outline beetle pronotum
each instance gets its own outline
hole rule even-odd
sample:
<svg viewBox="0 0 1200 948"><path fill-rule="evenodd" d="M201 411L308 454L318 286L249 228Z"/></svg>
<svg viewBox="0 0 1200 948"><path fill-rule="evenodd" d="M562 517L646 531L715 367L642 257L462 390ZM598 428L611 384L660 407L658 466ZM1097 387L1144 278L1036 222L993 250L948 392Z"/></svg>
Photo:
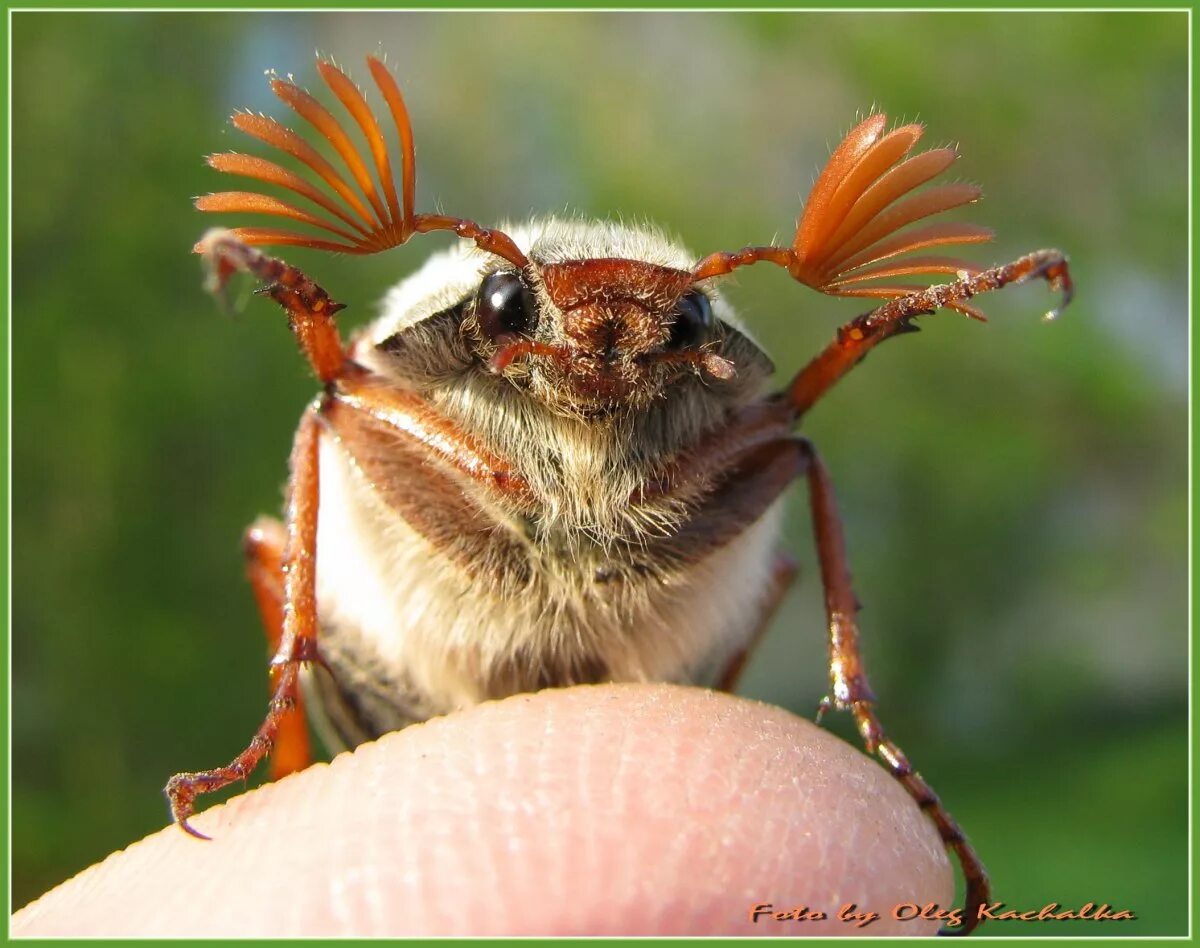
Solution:
<svg viewBox="0 0 1200 948"><path fill-rule="evenodd" d="M848 132L812 188L790 245L752 247L695 258L659 233L642 227L549 218L498 230L448 215L416 213L414 145L405 103L387 67L372 56L367 65L399 134L399 190L386 138L361 91L331 62L317 61L318 71L368 144L366 159L333 114L291 82L272 78L273 92L328 140L349 172L349 180L296 133L261 114L234 114L235 127L293 157L316 174L319 185L269 160L237 153L212 155L212 168L280 187L312 202L314 212L257 192L222 192L197 199L199 210L276 215L312 226L319 234L258 227L208 231L198 244L219 290L236 270L251 273L288 313L291 329L324 389L304 414L295 437L284 524L261 519L245 535L249 574L274 650L270 712L247 748L224 768L173 776L166 788L173 817L187 831L196 796L243 778L273 749L277 774L301 767L307 758L300 691L328 742L345 747L482 700L545 687L613 680L707 681L730 690L795 571L778 545L779 498L796 477L807 480L828 622L831 691L820 707L850 711L864 742L931 817L966 876L966 934L990 892L984 868L958 826L881 725L860 656L857 611L829 475L813 445L793 431L806 412L872 348L942 307L982 319L971 298L1039 276L1070 301L1071 284L1064 254L1046 249L986 270L959 258L908 253L987 241L992 232L970 224L917 222L979 198L973 184L925 185L955 161L954 148L911 153L923 130L913 123L886 131L886 116L873 113ZM886 301L852 321L781 392L763 395L772 366L715 287L720 277L759 261L775 264L820 293ZM383 316L343 344L332 318L341 305L299 270L256 249L259 245L291 245L352 254L377 253L434 230L466 239L390 291ZM925 288L902 280L944 274L954 281Z"/></svg>

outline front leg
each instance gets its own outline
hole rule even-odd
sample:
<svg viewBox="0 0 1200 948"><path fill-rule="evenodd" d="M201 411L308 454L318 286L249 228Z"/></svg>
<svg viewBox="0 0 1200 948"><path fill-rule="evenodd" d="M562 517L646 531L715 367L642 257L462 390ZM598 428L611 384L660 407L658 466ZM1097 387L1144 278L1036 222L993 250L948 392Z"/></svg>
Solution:
<svg viewBox="0 0 1200 948"><path fill-rule="evenodd" d="M208 838L188 824L197 795L217 790L247 777L273 747L282 725L299 701L299 669L302 662L317 660L316 572L315 567L319 481L318 462L320 419L313 408L303 416L294 440L286 515L286 547L284 557L284 611L282 636L271 666L274 689L267 716L247 747L226 766L207 771L178 774L171 778L164 789L173 819L182 829L199 838Z"/></svg>
<svg viewBox="0 0 1200 948"><path fill-rule="evenodd" d="M341 377L350 366L333 317L344 305L331 299L325 291L297 268L265 254L237 238L232 231L217 228L207 232L195 246L195 251L203 255L210 270L209 289L219 294L235 271L247 272L263 283L263 291L281 305L288 314L289 325L303 353L318 378L327 384Z"/></svg>
<svg viewBox="0 0 1200 948"><path fill-rule="evenodd" d="M886 736L875 709L876 702L868 681L861 654L857 618L859 604L852 587L840 520L828 471L811 443L804 439L798 441L805 457L812 518L827 612L829 639L829 658L832 695L822 700L817 719L829 708L851 712L868 753L876 754L936 825L944 844L957 854L966 884L965 910L962 928L942 930L942 934L969 934L979 923L979 908L990 900L990 883L982 863L953 817L948 813L931 787L913 768L903 751Z"/></svg>
<svg viewBox="0 0 1200 948"><path fill-rule="evenodd" d="M795 376L781 396L795 419L799 419L838 381L863 359L872 348L891 336L918 330L911 320L918 316L932 314L939 308L952 307L981 319L983 314L966 303L975 296L1040 277L1063 295L1059 306L1046 314L1047 319L1055 318L1072 300L1073 290L1066 257L1058 250L1040 250L1007 264L965 276L952 283L935 285L892 300L840 327L834 341ZM863 289L845 295L872 295L874 291Z"/></svg>

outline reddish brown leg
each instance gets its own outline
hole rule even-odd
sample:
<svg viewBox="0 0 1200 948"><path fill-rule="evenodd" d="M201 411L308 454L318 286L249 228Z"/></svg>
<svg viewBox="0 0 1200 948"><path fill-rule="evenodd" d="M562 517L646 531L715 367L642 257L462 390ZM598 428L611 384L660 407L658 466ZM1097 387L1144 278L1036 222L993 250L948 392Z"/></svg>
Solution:
<svg viewBox="0 0 1200 948"><path fill-rule="evenodd" d="M341 378L334 394L337 402L366 413L391 429L393 438L398 436L421 446L422 466L430 455L437 457L478 483L491 486L510 499L528 503L532 497L527 482L510 464L488 450L469 434L431 408L425 399L416 394L394 386L381 385L376 377L365 373Z"/></svg>
<svg viewBox="0 0 1200 948"><path fill-rule="evenodd" d="M773 566L769 589L762 606L758 623L745 647L732 656L715 685L716 690L728 693L734 692L749 658L757 648L770 625L772 620L798 571L797 563L789 554L780 551Z"/></svg>
<svg viewBox="0 0 1200 948"><path fill-rule="evenodd" d="M1061 305L1046 315L1052 319L1070 302L1073 290L1066 259L1058 250L1035 251L1007 265L992 268L948 284L936 285L891 301L843 326L832 343L803 369L790 383L785 396L799 419L843 376L880 342L899 333L917 331L912 322L914 317L929 314L955 303L963 303L977 295L1038 277L1046 279L1052 288L1063 293Z"/></svg>
<svg viewBox="0 0 1200 948"><path fill-rule="evenodd" d="M277 655L283 634L285 577L283 562L286 543L286 529L282 523L271 518L261 517L247 530L243 542L248 577L262 620L270 654ZM308 729L301 698L298 694L295 708L281 719L270 761L271 779L276 780L307 767L312 761Z"/></svg>
<svg viewBox="0 0 1200 948"><path fill-rule="evenodd" d="M235 270L250 273L264 284L263 291L282 306L288 314L290 327L304 355L321 381L327 383L341 376L346 369L346 356L333 316L345 305L331 300L326 292L297 269L250 246L235 237L230 231L217 229L207 232L195 248L204 254L211 267L211 287L216 293L221 290Z"/></svg>
<svg viewBox="0 0 1200 948"><path fill-rule="evenodd" d="M316 659L317 630L315 586L315 563L319 477L318 472L319 418L311 408L303 417L295 437L291 458L291 474L286 515L286 546L283 561L285 603L280 644L272 661L272 681L274 689L267 716L246 749L227 766L208 771L178 774L171 778L165 788L173 818L184 830L199 838L207 838L189 825L188 819L194 811L194 800L197 795L217 790L247 777L276 743L282 723L294 709L299 697L298 673L302 662Z"/></svg>
<svg viewBox="0 0 1200 948"><path fill-rule="evenodd" d="M822 700L818 720L828 708L850 711L869 754L877 754L923 810L929 814L946 846L956 852L966 883L964 922L961 928L941 930L943 934L968 934L979 924L978 909L989 901L990 885L984 867L956 822L942 805L934 791L914 769L901 749L886 736L875 710L875 700L862 663L857 622L858 602L852 588L841 526L829 473L811 443L801 438L800 444L806 456L811 511L827 611L832 695Z"/></svg>

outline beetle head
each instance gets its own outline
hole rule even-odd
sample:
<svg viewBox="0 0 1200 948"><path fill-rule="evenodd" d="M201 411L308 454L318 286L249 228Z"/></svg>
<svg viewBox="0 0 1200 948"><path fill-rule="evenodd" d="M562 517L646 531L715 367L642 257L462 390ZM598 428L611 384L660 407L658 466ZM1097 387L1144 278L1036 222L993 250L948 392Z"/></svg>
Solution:
<svg viewBox="0 0 1200 948"><path fill-rule="evenodd" d="M690 272L640 260L603 257L548 263L527 273L501 271L485 278L474 305L472 326L484 354L493 349L488 363L493 371L528 380L530 390L549 403L571 413L588 414L641 406L686 372L724 382L736 375L735 365L717 352L721 339L709 296L694 286Z"/></svg>
<svg viewBox="0 0 1200 948"><path fill-rule="evenodd" d="M691 256L655 231L618 224L547 219L507 231L530 261L523 267L504 266L475 250L456 250L432 259L421 272L392 291L385 305L387 314L371 336L388 361L372 366L421 383L422 377L433 383L457 371L479 373L510 389L515 387L557 413L596 419L636 410L675 394L703 392L706 399L734 403L757 391L772 369L768 359L743 331L730 307L711 285L698 284L688 266Z"/></svg>

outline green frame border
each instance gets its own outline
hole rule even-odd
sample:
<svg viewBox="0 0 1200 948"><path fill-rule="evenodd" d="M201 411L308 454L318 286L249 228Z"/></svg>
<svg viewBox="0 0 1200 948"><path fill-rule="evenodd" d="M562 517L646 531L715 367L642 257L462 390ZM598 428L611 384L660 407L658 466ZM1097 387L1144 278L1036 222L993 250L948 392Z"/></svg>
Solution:
<svg viewBox="0 0 1200 948"><path fill-rule="evenodd" d="M384 10L455 11L489 10L573 12L594 10L732 12L770 11L905 12L1040 12L1050 10L1112 12L1185 12L1189 14L1189 54L1194 51L1197 27L1194 6L1099 6L1079 0L1062 0L1054 4L966 5L927 2L907 7L876 0L869 0L844 7L768 0L745 7L710 1L611 4L595 0L585 0L567 5L551 2L481 3L464 0L447 0L437 5L399 6L384 2L358 1L344 12ZM254 3L206 6L178 3L133 4L116 6L68 0L47 6L6 5L4 24L4 75L6 114L4 129L3 163L6 186L0 201L5 219L3 274L11 314L11 48L11 17L14 13L174 11L210 12L343 11L318 0L260 0ZM11 517L12 504L11 377L12 319L7 324L9 349L0 371L5 409L0 419L7 459L2 476L7 504L3 513L6 541L3 551L4 581L0 586L0 596L7 618L8 641L4 654L0 688L7 721L1 738L5 804L11 796L11 714L9 681L11 673L11 629L10 566L12 554ZM750 942L749 938L534 938L446 939L438 943L450 946L477 944L481 941L500 943L553 943L589 946L665 941L692 944L719 945ZM1189 163L1190 180L1194 180L1194 112L1199 85L1189 56L1189 78L1192 108L1189 118L1189 137L1193 150ZM1190 942L1195 938L1194 918L1189 914L1189 935L1176 937L1114 937L1150 945ZM1189 397L1189 456L1195 461L1194 449L1200 426ZM1003 936L999 937L1044 942L1092 940L1086 936ZM1195 887L1195 826L1193 813L1189 809L1190 880ZM1189 241L1193 242L1196 199L1194 188L1189 189ZM1193 556L1197 514L1193 504L1189 511L1189 556ZM11 905L11 865L6 859L0 868ZM1195 751L1194 706L1189 701L1189 730L1193 765ZM1200 350L1194 333L1190 333L1189 352L1193 367ZM842 938L804 939L805 944L839 944ZM83 944L83 939L47 939L48 944ZM1195 290L1189 276L1189 303L1195 308ZM1188 616L1195 629L1196 606L1193 598ZM1195 681L1196 657L1193 649L1190 670ZM1194 773L1189 765L1189 780L1194 801ZM1194 496L1194 482L1189 468L1189 495ZM182 943L208 944L205 940L186 940ZM11 839L11 809L6 829ZM335 943L330 939L314 939L315 943ZM1194 578L1194 559L1188 572Z"/></svg>

